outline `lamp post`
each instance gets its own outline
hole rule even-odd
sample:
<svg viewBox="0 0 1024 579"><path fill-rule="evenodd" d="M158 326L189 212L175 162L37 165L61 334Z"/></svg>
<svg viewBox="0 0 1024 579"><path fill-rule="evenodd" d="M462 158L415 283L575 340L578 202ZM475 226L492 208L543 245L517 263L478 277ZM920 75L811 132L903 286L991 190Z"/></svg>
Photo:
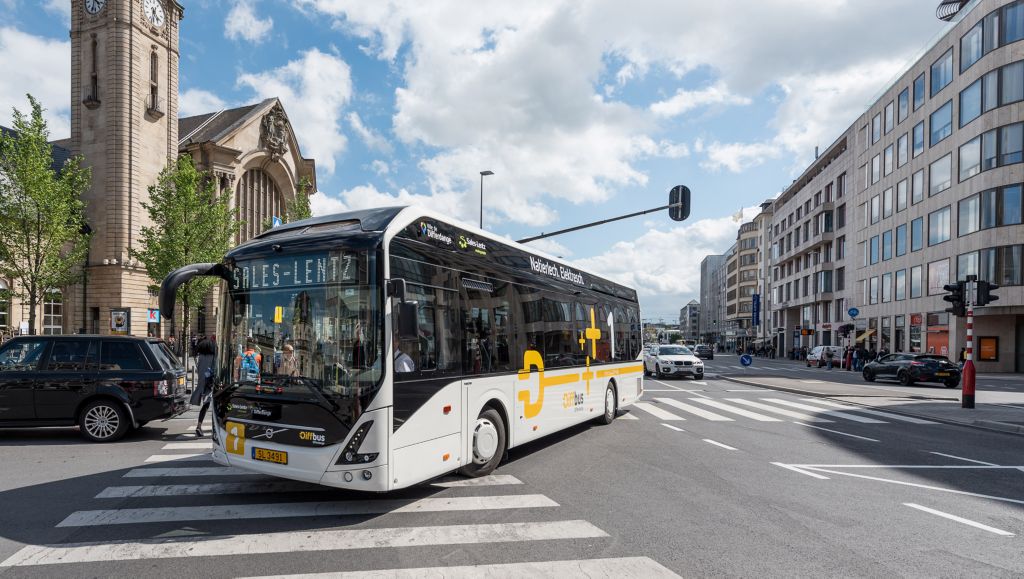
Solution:
<svg viewBox="0 0 1024 579"><path fill-rule="evenodd" d="M494 175L493 171L488 170L480 171L480 213L479 226L482 230L483 226L483 191L484 177Z"/></svg>

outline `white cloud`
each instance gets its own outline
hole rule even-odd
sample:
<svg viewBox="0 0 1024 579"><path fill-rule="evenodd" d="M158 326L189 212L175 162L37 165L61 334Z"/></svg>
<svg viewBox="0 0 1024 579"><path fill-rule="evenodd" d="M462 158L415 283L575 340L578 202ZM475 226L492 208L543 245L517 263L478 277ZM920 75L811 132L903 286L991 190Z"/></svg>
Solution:
<svg viewBox="0 0 1024 579"><path fill-rule="evenodd" d="M724 144L717 142L703 145L707 155L706 160L700 162L701 167L712 172L718 171L724 168L732 172L737 173L749 168L763 164L766 160L778 158L781 154L781 149L778 145L771 143L730 143Z"/></svg>
<svg viewBox="0 0 1024 579"><path fill-rule="evenodd" d="M729 93L728 88L720 82L703 89L695 90L678 89L675 95L668 99L656 102L650 105L651 112L660 117L674 117L688 112L699 107L714 105L748 105L752 102L750 98Z"/></svg>
<svg viewBox="0 0 1024 579"><path fill-rule="evenodd" d="M69 26L70 25L71 7L71 2L64 0L45 0L43 6L46 11L59 15L64 23Z"/></svg>
<svg viewBox="0 0 1024 579"><path fill-rule="evenodd" d="M178 109L180 117L185 117L214 112L227 108L227 104L223 99L211 92L204 90L191 88L181 93L179 97Z"/></svg>
<svg viewBox="0 0 1024 579"><path fill-rule="evenodd" d="M390 167L385 161L377 159L371 162L371 168L377 175L382 176L388 174L390 171Z"/></svg>
<svg viewBox="0 0 1024 579"><path fill-rule="evenodd" d="M256 13L254 3L250 0L236 0L225 20L225 37L234 40L243 39L251 43L258 44L266 39L273 27L273 19L269 17L261 19Z"/></svg>
<svg viewBox="0 0 1024 579"><path fill-rule="evenodd" d="M393 195L379 190L371 183L343 191L335 197L319 192L311 196L311 208L315 216L353 210L390 206L416 206L448 215L474 223L477 219L471 216L472 211L468 211L457 195L449 194L424 195L412 193L404 189Z"/></svg>
<svg viewBox="0 0 1024 579"><path fill-rule="evenodd" d="M39 100L45 109L44 117L48 123L52 139L70 137L70 42L31 35L11 27L0 27L0 76L3 80L0 84L0 124L10 125L13 107L27 114L31 109L25 93L29 93Z"/></svg>
<svg viewBox="0 0 1024 579"><path fill-rule="evenodd" d="M569 248L558 242L549 238L547 239L541 239L529 242L526 245L532 246L553 256L565 258L571 257L573 253Z"/></svg>
<svg viewBox="0 0 1024 579"><path fill-rule="evenodd" d="M325 53L313 48L279 68L257 73L242 73L238 79L238 85L251 88L259 98L277 97L281 99L299 138L305 156L315 158L318 168L329 173L334 173L337 159L346 149L347 140L341 129L341 121L344 110L352 97L352 83L349 65L339 57Z"/></svg>
<svg viewBox="0 0 1024 579"><path fill-rule="evenodd" d="M351 128L360 138L368 149L386 153L390 152L392 148L390 142L385 138L375 132L364 124L359 114L353 111L347 115L347 119Z"/></svg>

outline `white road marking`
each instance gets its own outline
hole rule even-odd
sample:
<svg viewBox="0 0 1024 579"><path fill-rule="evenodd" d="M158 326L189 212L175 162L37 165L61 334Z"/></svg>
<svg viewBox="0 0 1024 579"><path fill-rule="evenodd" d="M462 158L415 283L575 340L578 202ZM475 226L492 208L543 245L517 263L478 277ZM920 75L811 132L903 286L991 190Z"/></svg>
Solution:
<svg viewBox="0 0 1024 579"><path fill-rule="evenodd" d="M585 520L564 521L385 528L353 530L328 530L242 534L220 537L205 537L195 540L171 538L136 541L123 541L27 546L0 563L0 567L152 559L280 553L420 546L519 542L608 537L606 533Z"/></svg>
<svg viewBox="0 0 1024 579"><path fill-rule="evenodd" d="M742 393L751 392L765 392L765 389L728 389L724 391L727 392L744 392Z"/></svg>
<svg viewBox="0 0 1024 579"><path fill-rule="evenodd" d="M476 478L472 478L454 477L450 479L443 479L437 482L431 484L431 486L444 488L463 487L497 486L506 485L520 485L524 483L512 475L492 475Z"/></svg>
<svg viewBox="0 0 1024 579"><path fill-rule="evenodd" d="M957 490L934 486L908 482L840 471L805 465L796 465L802 468L837 475L889 483L906 486L975 497L1017 504L1024 504L1024 500L1022 500ZM844 469L848 465L843 465Z"/></svg>
<svg viewBox="0 0 1024 579"><path fill-rule="evenodd" d="M832 468L871 469L910 469L933 470L1011 470L1023 468L1018 466L998 466L1000 465L987 466L981 465L977 466L969 465L892 465L870 464L800 464L795 466L815 469Z"/></svg>
<svg viewBox="0 0 1024 579"><path fill-rule="evenodd" d="M916 424L939 424L933 421L907 416L879 411L851 405L839 403L827 400L812 398L805 398L802 400L831 407L840 408L855 412L886 418L890 420L901 421Z"/></svg>
<svg viewBox="0 0 1024 579"><path fill-rule="evenodd" d="M669 398L658 398L657 400L662 403L690 413L712 421L733 421L733 419L699 408L693 406L677 400Z"/></svg>
<svg viewBox="0 0 1024 579"><path fill-rule="evenodd" d="M707 382L705 381L696 381L696 379L693 383L698 385L707 386Z"/></svg>
<svg viewBox="0 0 1024 579"><path fill-rule="evenodd" d="M799 422L794 423L807 427L829 432L853 438L869 441L875 442L879 442L879 440L867 437L862 436L839 431L821 427Z"/></svg>
<svg viewBox="0 0 1024 579"><path fill-rule="evenodd" d="M913 503L903 503L905 506L942 517L951 520L964 524L1002 536L1011 537L1015 536L1015 534L974 521L954 515L926 507Z"/></svg>
<svg viewBox="0 0 1024 579"><path fill-rule="evenodd" d="M955 459L987 466L998 466L996 464L977 460L966 458L948 454L937 452L932 451L931 453L936 455Z"/></svg>
<svg viewBox="0 0 1024 579"><path fill-rule="evenodd" d="M617 419L622 420L639 420L639 419L636 415L629 413L625 413L617 417Z"/></svg>
<svg viewBox="0 0 1024 579"><path fill-rule="evenodd" d="M702 439L703 441L708 443L725 449L734 451L738 449L735 448L716 441L709 439Z"/></svg>
<svg viewBox="0 0 1024 579"><path fill-rule="evenodd" d="M829 423L833 421L815 416L790 410L778 408L758 402L744 399L734 398L729 398L728 401L749 406L780 415L812 422Z"/></svg>
<svg viewBox="0 0 1024 579"><path fill-rule="evenodd" d="M823 480L830 480L828 477L802 469L792 465L776 462L772 462L771 464L796 472L818 479Z"/></svg>
<svg viewBox="0 0 1024 579"><path fill-rule="evenodd" d="M666 423L662 423L662 425L670 429L680 432L684 432L686 431L682 429Z"/></svg>
<svg viewBox="0 0 1024 579"><path fill-rule="evenodd" d="M781 420L776 418L753 412L727 404L717 400L709 399L701 399L693 398L691 401L700 403L749 418L759 421L768 422L781 422Z"/></svg>
<svg viewBox="0 0 1024 579"><path fill-rule="evenodd" d="M172 442L163 446L161 450L182 450L203 449L208 450L212 449L212 441L207 441L205 442Z"/></svg>
<svg viewBox="0 0 1024 579"><path fill-rule="evenodd" d="M125 478L173 477L227 476L248 475L256 475L257 473L236 468L228 467L181 467L177 468L145 468L133 469L122 475Z"/></svg>
<svg viewBox="0 0 1024 579"><path fill-rule="evenodd" d="M650 414L661 420L676 421L685 419L648 403L637 402L632 406Z"/></svg>
<svg viewBox="0 0 1024 579"><path fill-rule="evenodd" d="M770 398L766 398L761 400L773 403L827 415L833 417L838 417L857 422L866 423L883 424L886 422L882 421L863 417L839 411L823 409L822 408L785 400Z"/></svg>
<svg viewBox="0 0 1024 579"><path fill-rule="evenodd" d="M206 453L174 454L168 455L153 455L144 460L145 463L152 463L167 462L179 460L186 461L201 461L212 460L212 455L208 452Z"/></svg>
<svg viewBox="0 0 1024 579"><path fill-rule="evenodd" d="M737 366L733 365L731 368L739 370L743 370L746 368L742 366Z"/></svg>
<svg viewBox="0 0 1024 579"><path fill-rule="evenodd" d="M379 579L385 577L392 579L417 579L425 577L443 577L447 579L475 579L485 577L528 577L542 579L560 579L576 577L613 577L627 579L640 579L647 578L658 579L679 578L677 574L647 557L618 558L533 562L447 567L412 568L381 570L270 576L249 579L290 579L302 577L317 579Z"/></svg>
<svg viewBox="0 0 1024 579"><path fill-rule="evenodd" d="M190 507L167 507L76 511L59 523L56 527L69 527L166 522L255 519L324 516L346 516L391 513L442 512L554 507L559 505L543 494L473 497L428 498L415 500L405 499L255 504L222 505Z"/></svg>

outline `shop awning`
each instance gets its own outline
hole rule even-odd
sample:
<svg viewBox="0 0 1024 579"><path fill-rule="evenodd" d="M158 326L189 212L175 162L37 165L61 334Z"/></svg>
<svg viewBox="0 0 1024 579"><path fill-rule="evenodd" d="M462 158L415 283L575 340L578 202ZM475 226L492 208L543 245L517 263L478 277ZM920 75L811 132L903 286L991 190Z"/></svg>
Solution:
<svg viewBox="0 0 1024 579"><path fill-rule="evenodd" d="M868 329L868 330L864 332L856 338L855 342L859 342L863 341L874 333L876 331L872 329Z"/></svg>

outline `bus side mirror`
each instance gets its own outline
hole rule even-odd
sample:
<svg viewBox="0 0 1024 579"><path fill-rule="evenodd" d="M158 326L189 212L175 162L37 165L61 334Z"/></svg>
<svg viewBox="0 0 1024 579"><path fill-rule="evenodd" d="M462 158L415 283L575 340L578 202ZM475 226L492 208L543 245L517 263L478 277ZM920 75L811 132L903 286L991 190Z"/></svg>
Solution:
<svg viewBox="0 0 1024 579"><path fill-rule="evenodd" d="M404 301L399 304L398 329L400 339L405 340L414 340L418 338L418 315L416 302L406 302Z"/></svg>
<svg viewBox="0 0 1024 579"><path fill-rule="evenodd" d="M388 297L396 298L403 303L406 301L406 283L404 279L396 278L398 279L392 279L387 281L387 293Z"/></svg>

